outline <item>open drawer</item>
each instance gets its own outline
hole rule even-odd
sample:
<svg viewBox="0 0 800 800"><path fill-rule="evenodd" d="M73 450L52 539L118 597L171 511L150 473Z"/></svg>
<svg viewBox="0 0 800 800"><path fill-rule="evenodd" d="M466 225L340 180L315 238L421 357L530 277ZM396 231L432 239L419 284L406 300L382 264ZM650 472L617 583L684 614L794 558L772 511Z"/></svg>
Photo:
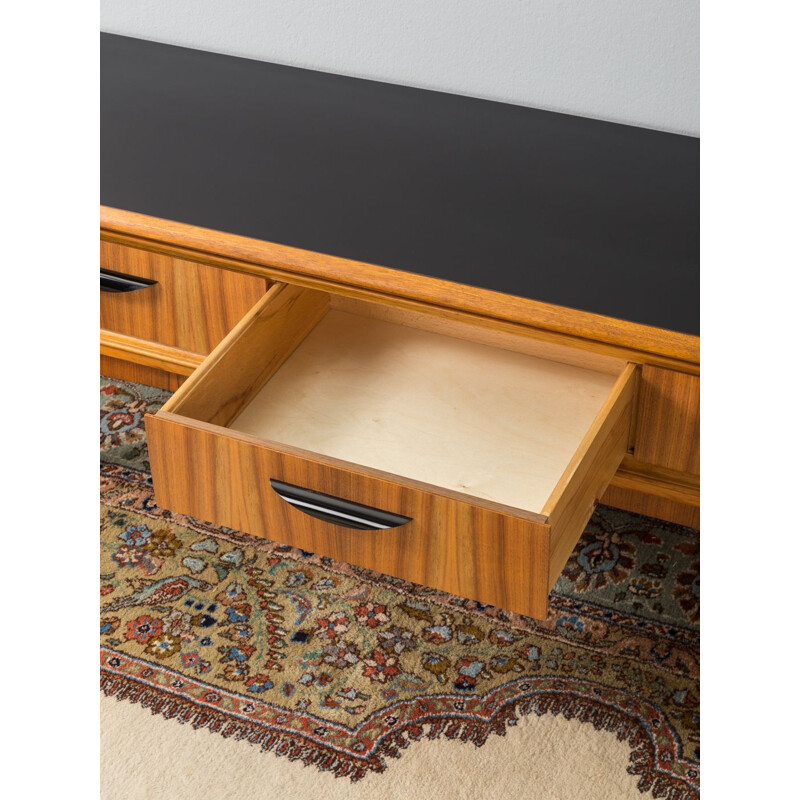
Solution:
<svg viewBox="0 0 800 800"><path fill-rule="evenodd" d="M548 594L628 447L638 366L541 341L530 330L481 319L427 313L276 283L163 407L146 421L156 502L163 507L533 617L546 616Z"/></svg>

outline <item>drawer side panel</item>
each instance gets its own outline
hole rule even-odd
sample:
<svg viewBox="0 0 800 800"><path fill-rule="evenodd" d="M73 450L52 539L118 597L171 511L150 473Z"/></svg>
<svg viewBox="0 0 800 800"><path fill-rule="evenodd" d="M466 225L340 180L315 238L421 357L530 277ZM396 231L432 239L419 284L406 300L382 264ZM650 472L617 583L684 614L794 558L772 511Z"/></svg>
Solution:
<svg viewBox="0 0 800 800"><path fill-rule="evenodd" d="M627 451L638 382L639 368L630 363L620 377L602 412L595 421L575 457L575 467L556 491L547 510L552 540L551 544L549 586L554 584L584 530L599 499L605 491Z"/></svg>

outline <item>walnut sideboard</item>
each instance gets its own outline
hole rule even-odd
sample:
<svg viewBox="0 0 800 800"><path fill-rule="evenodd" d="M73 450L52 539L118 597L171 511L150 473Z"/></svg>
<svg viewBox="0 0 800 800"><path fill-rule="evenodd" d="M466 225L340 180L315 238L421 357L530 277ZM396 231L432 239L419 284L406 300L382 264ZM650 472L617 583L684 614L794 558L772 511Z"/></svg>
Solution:
<svg viewBox="0 0 800 800"><path fill-rule="evenodd" d="M101 369L107 374L178 389L163 409L146 420L156 502L166 508L535 617L546 615L547 596L599 501L692 525L699 506L699 359L698 338L435 279L104 207L101 212L101 269L140 281L137 290L102 294Z"/></svg>
<svg viewBox="0 0 800 800"><path fill-rule="evenodd" d="M481 100L344 77L105 34L101 38L101 286L101 371L176 390L163 409L146 420L156 501L164 507L535 617L544 616L550 591L598 501L697 528L699 519L699 144L696 139Z"/></svg>

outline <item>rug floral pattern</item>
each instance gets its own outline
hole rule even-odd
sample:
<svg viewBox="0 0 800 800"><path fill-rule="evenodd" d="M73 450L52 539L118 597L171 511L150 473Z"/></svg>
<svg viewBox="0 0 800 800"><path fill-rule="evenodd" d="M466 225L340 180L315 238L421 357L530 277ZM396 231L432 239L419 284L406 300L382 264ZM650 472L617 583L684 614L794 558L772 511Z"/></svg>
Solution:
<svg viewBox="0 0 800 800"><path fill-rule="evenodd" d="M614 732L632 745L630 771L639 776L639 788L658 797L696 798L699 780L699 532L599 506L552 594L548 619L538 621L163 510L154 504L144 433L144 414L158 410L170 393L128 382L101 380L101 682L105 693L143 703L155 712L248 741L358 781L368 770L379 771L412 740L443 735L479 744L528 713L560 713Z"/></svg>

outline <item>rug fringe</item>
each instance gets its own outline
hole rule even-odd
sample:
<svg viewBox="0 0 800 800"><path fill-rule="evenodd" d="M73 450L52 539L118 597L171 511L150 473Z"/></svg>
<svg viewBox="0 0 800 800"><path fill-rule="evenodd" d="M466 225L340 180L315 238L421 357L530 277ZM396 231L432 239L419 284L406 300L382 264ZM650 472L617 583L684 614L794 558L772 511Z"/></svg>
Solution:
<svg viewBox="0 0 800 800"><path fill-rule="evenodd" d="M491 719L481 721L447 718L419 719L402 729L388 733L370 756L364 758L324 749L324 743L311 745L304 739L288 731L269 730L257 724L241 721L233 722L221 712L215 712L197 705L187 698L176 697L123 676L101 671L101 689L107 696L136 703L167 719L175 719L196 729L205 728L224 737L247 741L261 749L324 771L333 772L336 777L349 777L354 783L370 772L382 773L386 768L385 757L400 758L403 749L424 736L433 741L443 735L450 740L458 739L480 748L491 735L505 735L508 727L515 725L521 717L534 713L539 716L551 714L592 724L596 730L613 732L620 741L626 741L631 749L629 773L639 776L638 787L641 792L650 791L655 798L666 800L699 800L699 791L681 778L656 769L656 753L652 741L638 721L601 702L554 693L544 693L518 698L503 705Z"/></svg>
<svg viewBox="0 0 800 800"><path fill-rule="evenodd" d="M271 731L253 723L233 722L194 704L189 700L166 695L157 689L143 686L122 676L101 673L101 689L107 696L135 703L166 719L174 719L183 724L189 724L195 729L205 728L226 738L243 739L259 747L263 751L272 751L293 761L298 759L307 766L315 766L322 771L331 771L338 777L349 777L353 782L363 778L368 770L382 772L386 765L377 764L368 766L343 758L337 754L310 747L306 741L287 732Z"/></svg>

